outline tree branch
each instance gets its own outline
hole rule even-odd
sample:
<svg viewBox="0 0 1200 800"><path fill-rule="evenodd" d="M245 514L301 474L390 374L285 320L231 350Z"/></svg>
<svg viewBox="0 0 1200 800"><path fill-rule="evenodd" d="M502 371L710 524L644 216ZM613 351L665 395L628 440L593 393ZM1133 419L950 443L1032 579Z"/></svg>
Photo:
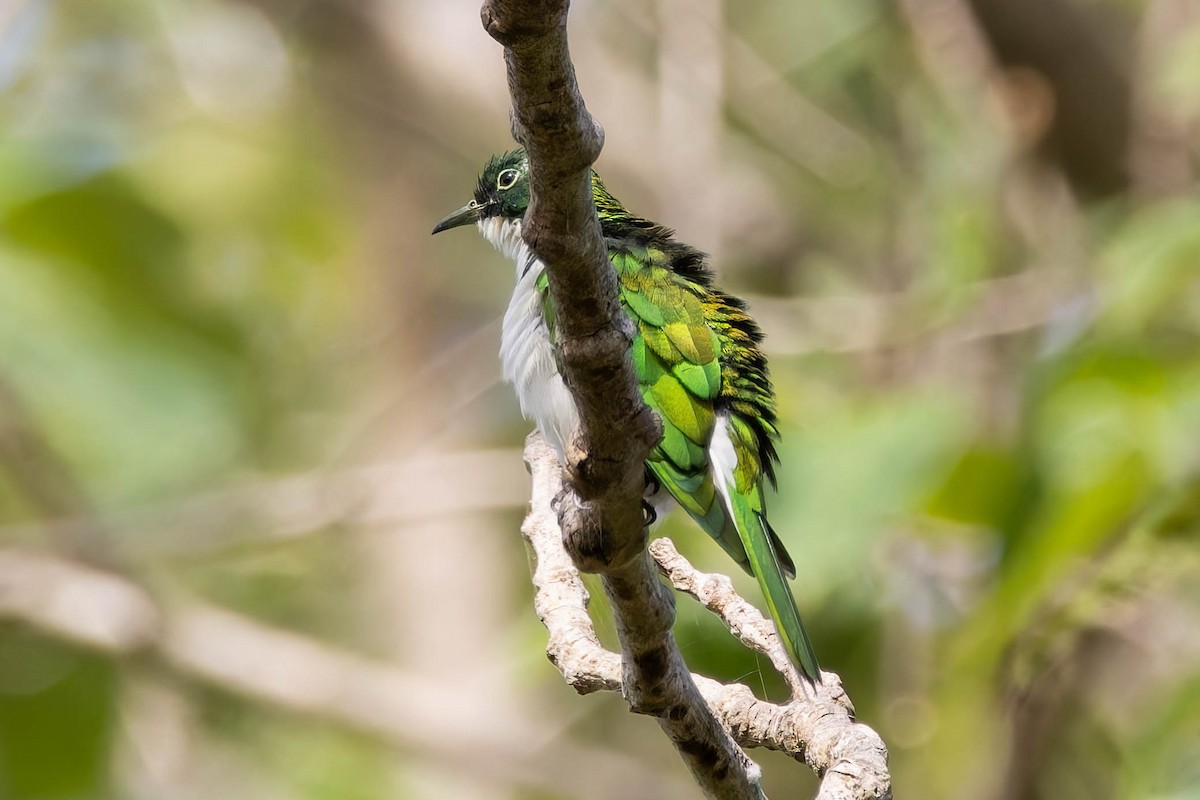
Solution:
<svg viewBox="0 0 1200 800"><path fill-rule="evenodd" d="M644 548L641 506L644 460L659 437L657 422L643 402L629 355L634 328L618 304L617 285L591 198L590 168L602 148L603 130L588 113L578 89L567 47L567 0L487 0L481 14L487 32L503 45L513 108L513 137L527 149L530 165L531 199L523 224L523 238L547 266L550 293L557 317L557 345L561 371L580 411L580 429L569 454L573 488L584 502L566 533L573 543L570 548L581 568L605 575L637 561Z"/></svg>
<svg viewBox="0 0 1200 800"><path fill-rule="evenodd" d="M561 496L562 536L568 554L579 569L599 574L612 605L622 652L622 688L633 711L654 715L709 798L761 799L758 767L739 749L704 702L673 640L674 599L671 591L661 584L646 552L642 510L645 458L660 436L658 423L642 400L630 358L633 325L618 305L617 285L591 198L590 169L603 144L602 130L587 112L577 86L567 47L567 0L486 0L480 14L487 32L503 45L513 109L513 135L529 153L531 201L523 223L523 238L548 268L550 294L557 318L559 368L579 410L580 426L567 452L572 491Z"/></svg>
<svg viewBox="0 0 1200 800"><path fill-rule="evenodd" d="M16 621L43 634L116 658L151 659L180 677L280 709L303 714L370 735L394 747L415 752L423 759L446 762L488 786L507 785L532 792L593 798L677 796L683 786L621 753L543 735L553 721L505 711L493 699L465 695L461 686L441 683L202 602L164 603L129 578L71 561L0 547L0 621Z"/></svg>
<svg viewBox="0 0 1200 800"><path fill-rule="evenodd" d="M679 589L693 595L718 616L743 643L768 657L789 682L793 700L784 706L758 700L744 684L726 685L700 675L689 676L700 695L740 746L777 749L810 766L823 778L818 800L862 800L891 797L886 747L873 729L854 721L853 707L837 676L825 671L822 683L814 688L799 678L789 662L771 623L735 592L728 577L697 572L676 550L669 540L660 538L649 546L660 570ZM584 694L602 690L629 692L627 677L622 674L621 657L601 647L587 611L588 594L564 547L553 503L562 488L562 472L555 454L536 432L526 442L526 462L532 474L532 506L521 530L535 554L535 609L549 633L547 656L573 688ZM756 792L758 766L751 763L745 774ZM653 693L668 690L644 686L639 690Z"/></svg>

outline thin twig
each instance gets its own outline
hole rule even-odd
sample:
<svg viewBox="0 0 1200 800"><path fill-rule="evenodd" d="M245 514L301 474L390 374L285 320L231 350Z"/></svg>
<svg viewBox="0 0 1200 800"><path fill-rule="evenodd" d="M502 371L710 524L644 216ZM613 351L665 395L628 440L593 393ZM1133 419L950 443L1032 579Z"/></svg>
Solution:
<svg viewBox="0 0 1200 800"><path fill-rule="evenodd" d="M666 539L657 539L650 547L660 570L680 588L701 600L748 646L769 656L793 686L793 700L784 706L759 700L742 684L726 685L698 674L691 676L704 700L736 742L743 747L761 747L781 751L812 767L823 778L818 800L862 800L891 797L886 748L874 730L854 721L851 703L836 675L826 672L815 690L795 676L771 624L756 609L735 593L728 577L697 572ZM550 635L546 654L571 686L582 694L603 690L629 692L621 668L621 657L601 647L587 611L588 594L564 547L553 504L562 487L562 473L555 454L535 432L526 442L526 461L532 473L532 506L521 530L535 554L535 609Z"/></svg>
<svg viewBox="0 0 1200 800"><path fill-rule="evenodd" d="M15 621L46 635L116 658L154 659L174 675L247 698L253 702L310 716L366 734L427 759L447 762L489 785L509 785L534 792L594 798L679 796L682 786L623 754L544 735L554 722L504 710L491 698L480 698L455 685L446 685L290 631L281 630L224 609L198 602L165 603L125 576L62 559L9 548L0 550L0 621Z"/></svg>

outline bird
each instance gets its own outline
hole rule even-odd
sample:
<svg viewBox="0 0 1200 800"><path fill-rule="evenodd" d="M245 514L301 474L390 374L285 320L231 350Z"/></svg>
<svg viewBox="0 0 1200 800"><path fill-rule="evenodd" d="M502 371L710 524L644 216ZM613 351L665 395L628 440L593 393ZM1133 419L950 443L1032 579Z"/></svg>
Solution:
<svg viewBox="0 0 1200 800"><path fill-rule="evenodd" d="M610 193L596 171L591 170L592 195L611 266L616 273L620 305L634 325L631 355L644 401L661 422L662 436L646 460L647 480L655 509L674 500L746 571L756 578L789 660L811 682L821 682L817 657L786 579L795 577L795 564L766 517L765 488L776 483L777 448L776 401L762 349L762 333L743 301L717 288L706 254L677 240L673 230L631 213ZM548 270L522 238L522 222L530 201L529 158L521 148L491 156L481 172L472 200L437 223L432 234L474 224L485 239L516 264L516 284L503 320L500 348L503 376L514 387L523 415L531 420L565 465L567 446L580 416L561 375L555 353L555 315L549 296Z"/></svg>

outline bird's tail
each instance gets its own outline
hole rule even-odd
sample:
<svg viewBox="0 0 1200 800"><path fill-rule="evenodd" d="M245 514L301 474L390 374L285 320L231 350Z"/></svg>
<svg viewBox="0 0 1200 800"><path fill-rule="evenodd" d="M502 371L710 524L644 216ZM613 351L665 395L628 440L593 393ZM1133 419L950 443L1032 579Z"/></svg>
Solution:
<svg viewBox="0 0 1200 800"><path fill-rule="evenodd" d="M748 558L750 567L758 582L779 635L793 664L813 682L820 683L820 670L814 649L803 624L794 598L786 581L785 573L777 547L782 547L761 510L746 498L736 493L730 498L736 527Z"/></svg>

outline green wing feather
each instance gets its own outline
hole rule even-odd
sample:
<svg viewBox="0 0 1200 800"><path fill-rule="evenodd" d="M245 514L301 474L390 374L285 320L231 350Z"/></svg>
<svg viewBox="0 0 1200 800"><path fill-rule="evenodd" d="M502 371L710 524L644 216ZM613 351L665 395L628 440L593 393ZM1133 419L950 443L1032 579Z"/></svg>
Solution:
<svg viewBox="0 0 1200 800"><path fill-rule="evenodd" d="M632 346L632 356L644 399L660 418L664 436L652 451L646 464L661 484L700 525L745 569L751 568L740 539L728 518L713 481L707 450L716 422L714 403L721 391L721 372L718 360L719 342L706 322L697 286L688 283L656 262L654 251L640 248L632 250L615 250L609 255L619 275L621 303L638 328ZM646 299L652 288L655 302Z"/></svg>
<svg viewBox="0 0 1200 800"><path fill-rule="evenodd" d="M670 256L654 247L623 243L617 247L610 239L610 258L618 274L621 303L637 328L631 351L644 399L660 418L664 435L646 463L660 483L738 564L756 577L789 657L810 679L819 680L819 666L785 577L795 575L794 565L765 517L762 489L763 477L769 477L775 435L773 402L761 355L756 348L758 332L739 303L710 289L704 282L667 266ZM737 463L727 487L717 487L708 451L718 421L716 407L725 408Z"/></svg>

